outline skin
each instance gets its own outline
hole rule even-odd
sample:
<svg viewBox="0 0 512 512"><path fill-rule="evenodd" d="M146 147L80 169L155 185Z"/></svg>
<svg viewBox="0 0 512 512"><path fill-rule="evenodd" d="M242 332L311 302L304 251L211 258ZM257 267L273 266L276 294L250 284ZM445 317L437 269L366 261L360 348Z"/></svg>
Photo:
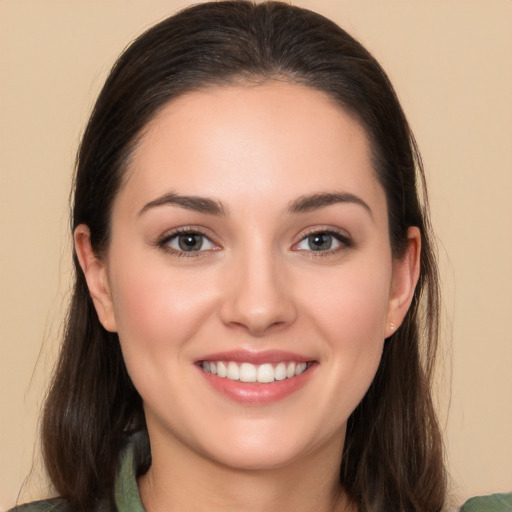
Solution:
<svg viewBox="0 0 512 512"><path fill-rule="evenodd" d="M418 229L410 228L406 256L396 261L391 255L385 194L372 168L367 137L361 126L323 94L304 86L272 82L261 85L235 85L189 93L172 102L150 123L133 156L125 181L113 205L111 242L106 256L98 259L90 247L88 226L79 226L74 234L76 247L100 320L107 330L118 332L128 371L143 400L153 455L152 467L138 482L146 510L185 510L306 511L351 509L337 481L347 419L365 394L377 370L385 339L399 326L409 306L418 276L420 241ZM303 387L275 403L249 404L233 401L211 387L195 362L208 353L235 350L287 350L316 361ZM209 198L222 205L223 215L198 212L177 204L153 203L168 193ZM351 194L352 199L300 212L290 211L290 205L308 194ZM201 251L182 253L174 230L180 228L205 234ZM310 232L335 232L330 250L312 251Z"/></svg>

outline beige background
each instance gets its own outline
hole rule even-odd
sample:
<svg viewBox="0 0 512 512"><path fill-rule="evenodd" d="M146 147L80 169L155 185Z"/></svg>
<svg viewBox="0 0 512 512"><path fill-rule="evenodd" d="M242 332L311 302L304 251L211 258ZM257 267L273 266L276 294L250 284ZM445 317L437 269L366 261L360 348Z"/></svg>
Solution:
<svg viewBox="0 0 512 512"><path fill-rule="evenodd" d="M512 199L512 2L508 0L304 0L296 2L328 15L367 45L390 74L422 149L428 175L435 227L439 235L446 314L443 362L440 368L439 404L446 431L447 456L456 503L470 495L512 489ZM21 500L45 495L35 443L38 411L53 362L69 284L69 239L66 231L68 191L75 150L94 99L115 57L136 34L189 2L173 0L0 0L0 210L1 242L0 473L0 510L13 504L35 460L32 475L21 490Z"/></svg>

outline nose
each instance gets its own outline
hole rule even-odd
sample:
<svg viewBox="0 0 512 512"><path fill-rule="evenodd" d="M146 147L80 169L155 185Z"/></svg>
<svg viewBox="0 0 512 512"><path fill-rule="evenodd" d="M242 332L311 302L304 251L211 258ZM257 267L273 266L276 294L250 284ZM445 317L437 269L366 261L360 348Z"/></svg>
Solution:
<svg viewBox="0 0 512 512"><path fill-rule="evenodd" d="M253 336L263 336L271 331L291 325L297 319L297 312L291 280L287 278L283 262L269 251L265 254L261 251L248 251L231 261L225 282L221 285L224 291L224 296L221 308L221 317L224 324L245 329Z"/></svg>

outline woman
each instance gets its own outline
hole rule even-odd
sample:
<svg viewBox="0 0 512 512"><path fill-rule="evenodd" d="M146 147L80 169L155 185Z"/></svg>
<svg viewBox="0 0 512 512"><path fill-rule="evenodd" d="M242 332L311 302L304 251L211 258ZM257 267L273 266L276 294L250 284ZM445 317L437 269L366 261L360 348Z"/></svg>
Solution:
<svg viewBox="0 0 512 512"><path fill-rule="evenodd" d="M145 510L442 510L445 503L445 481L440 434L429 393L437 336L438 287L426 201L418 192L424 185L421 164L411 132L385 73L365 49L334 24L314 13L278 3L219 2L195 6L159 24L136 40L118 60L95 106L78 154L72 226L75 240L76 283L61 355L43 417L43 447L47 469L60 500L27 506L37 509Z"/></svg>

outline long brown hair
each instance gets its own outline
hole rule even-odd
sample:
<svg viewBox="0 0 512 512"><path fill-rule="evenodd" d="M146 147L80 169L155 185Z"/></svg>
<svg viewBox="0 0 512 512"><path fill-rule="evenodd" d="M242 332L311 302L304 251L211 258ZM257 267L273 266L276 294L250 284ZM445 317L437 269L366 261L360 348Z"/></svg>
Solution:
<svg viewBox="0 0 512 512"><path fill-rule="evenodd" d="M445 498L445 479L441 438L430 394L438 334L438 281L421 160L412 134L389 79L374 58L359 43L330 20L310 11L278 2L254 3L244 0L205 3L187 9L149 29L129 46L113 67L91 115L77 157L71 229L81 224L89 225L93 250L100 256L108 249L111 209L132 152L145 126L164 105L181 94L208 86L250 81L261 82L276 78L322 90L361 123L370 139L375 174L385 190L388 207L390 242L395 258L403 254L409 226L419 226L422 238L421 273L412 304L400 329L387 340L378 372L367 394L349 419L339 482L363 511L441 511ZM42 426L43 451L47 470L58 493L82 510L93 509L97 501L111 495L120 447L129 432L145 428L141 399L127 374L116 333L109 333L100 325L75 253L75 282L61 352L44 410Z"/></svg>

